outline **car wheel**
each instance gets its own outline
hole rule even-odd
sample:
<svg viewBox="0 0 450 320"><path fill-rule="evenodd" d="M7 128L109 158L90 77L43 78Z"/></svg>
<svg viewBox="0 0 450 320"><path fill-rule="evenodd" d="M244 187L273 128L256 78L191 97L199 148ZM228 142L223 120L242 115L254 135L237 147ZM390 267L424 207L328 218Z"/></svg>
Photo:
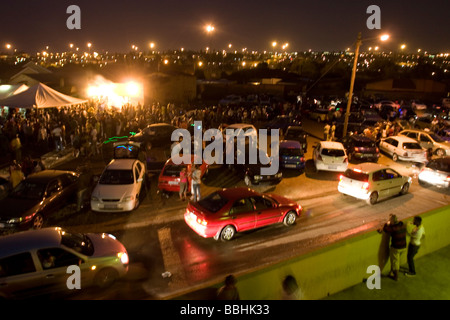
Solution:
<svg viewBox="0 0 450 320"><path fill-rule="evenodd" d="M42 215L37 213L33 219L32 225L32 229L37 230L42 228L44 224L44 219Z"/></svg>
<svg viewBox="0 0 450 320"><path fill-rule="evenodd" d="M377 203L378 199L378 193L376 192L372 192L370 195L369 199L367 201L368 204L373 205Z"/></svg>
<svg viewBox="0 0 450 320"><path fill-rule="evenodd" d="M403 195L407 193L408 193L410 185L408 184L410 183L405 183L402 187L400 194Z"/></svg>
<svg viewBox="0 0 450 320"><path fill-rule="evenodd" d="M295 212L291 211L289 212L288 212L284 218L283 223L287 226L291 226L295 223L297 216Z"/></svg>
<svg viewBox="0 0 450 320"><path fill-rule="evenodd" d="M226 225L222 230L220 234L220 240L223 241L229 241L233 239L235 235L236 231L234 227L231 225Z"/></svg>
<svg viewBox="0 0 450 320"><path fill-rule="evenodd" d="M249 176L247 174L244 178L244 182L246 186L250 187L252 186L252 182Z"/></svg>
<svg viewBox="0 0 450 320"><path fill-rule="evenodd" d="M102 288L106 288L110 286L119 278L119 274L118 273L115 269L111 268L107 268L100 270L96 275L94 281L94 285L97 287Z"/></svg>
<svg viewBox="0 0 450 320"><path fill-rule="evenodd" d="M439 157L441 157L445 156L446 153L445 150L441 149L439 149L436 151L436 155Z"/></svg>
<svg viewBox="0 0 450 320"><path fill-rule="evenodd" d="M398 155L394 153L392 157L392 160L395 162L399 161L398 160Z"/></svg>

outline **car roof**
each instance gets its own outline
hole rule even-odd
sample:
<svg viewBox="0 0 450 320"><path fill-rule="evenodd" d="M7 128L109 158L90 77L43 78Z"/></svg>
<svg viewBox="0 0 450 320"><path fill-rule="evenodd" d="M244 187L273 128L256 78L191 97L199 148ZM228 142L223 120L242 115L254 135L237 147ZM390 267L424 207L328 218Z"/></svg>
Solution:
<svg viewBox="0 0 450 320"><path fill-rule="evenodd" d="M57 170L44 170L30 175L25 179L28 181L35 181L48 182L48 181L60 176L65 175L63 174L77 175L76 173L71 171Z"/></svg>
<svg viewBox="0 0 450 320"><path fill-rule="evenodd" d="M237 187L233 188L227 188L217 191L218 193L230 201L232 201L240 199L244 197L248 197L257 195L261 195L259 193L249 188L243 187Z"/></svg>
<svg viewBox="0 0 450 320"><path fill-rule="evenodd" d="M387 139L392 138L401 142L413 142L417 143L418 142L414 139L406 136L397 135L399 136L391 136L384 139Z"/></svg>
<svg viewBox="0 0 450 320"><path fill-rule="evenodd" d="M132 169L134 163L138 161L139 160L133 159L114 159L107 165L106 169L113 170L121 170Z"/></svg>
<svg viewBox="0 0 450 320"><path fill-rule="evenodd" d="M2 249L0 254L0 258L9 256L36 249L56 247L60 246L61 242L61 229L56 227L57 228L46 228L38 230L30 230L16 233L0 237L0 246Z"/></svg>
<svg viewBox="0 0 450 320"><path fill-rule="evenodd" d="M362 135L351 135L350 138L354 140L363 141L369 141L373 142L374 141L370 138L366 136Z"/></svg>
<svg viewBox="0 0 450 320"><path fill-rule="evenodd" d="M288 130L295 130L304 131L302 126L288 126Z"/></svg>
<svg viewBox="0 0 450 320"><path fill-rule="evenodd" d="M344 149L342 143L333 141L320 141L320 144L325 148L340 149Z"/></svg>
<svg viewBox="0 0 450 320"><path fill-rule="evenodd" d="M384 165L376 163L368 162L367 163L363 163L355 165L352 169L353 170L359 170L364 173L369 173L374 171L378 171L378 170L390 168L389 166Z"/></svg>
<svg viewBox="0 0 450 320"><path fill-rule="evenodd" d="M282 140L279 147L290 148L301 148L301 143L295 140Z"/></svg>

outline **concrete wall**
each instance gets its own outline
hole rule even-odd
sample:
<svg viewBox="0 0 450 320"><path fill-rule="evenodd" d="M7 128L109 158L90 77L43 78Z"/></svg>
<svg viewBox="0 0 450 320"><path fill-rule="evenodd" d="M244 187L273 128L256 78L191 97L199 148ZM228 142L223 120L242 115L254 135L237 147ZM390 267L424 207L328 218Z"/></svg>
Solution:
<svg viewBox="0 0 450 320"><path fill-rule="evenodd" d="M390 269L388 254L388 238L385 234L381 234L374 230L370 230L365 233L302 256L238 278L237 286L242 299L255 300L276 300L281 299L282 288L281 283L286 275L293 275L302 289L303 299L320 299L360 283L373 274L367 272L368 265L379 265L383 275L388 274ZM416 258L450 245L450 205L445 207L425 213L421 215L426 233L422 245ZM402 264L406 264L406 252L402 260ZM412 221L412 217L404 221L404 223Z"/></svg>

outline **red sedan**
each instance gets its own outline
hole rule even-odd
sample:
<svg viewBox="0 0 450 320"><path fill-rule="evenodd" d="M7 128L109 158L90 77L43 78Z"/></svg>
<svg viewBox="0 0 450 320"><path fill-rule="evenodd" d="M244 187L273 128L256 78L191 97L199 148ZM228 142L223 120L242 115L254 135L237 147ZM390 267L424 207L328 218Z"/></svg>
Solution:
<svg viewBox="0 0 450 320"><path fill-rule="evenodd" d="M303 209L300 205L293 201L281 196L273 194L262 194L248 188L236 188L224 189L213 193L198 202L190 202L187 207L184 217L186 222L196 233L205 238L213 237L216 240L228 241L232 239L236 233L266 226L277 223L283 223L287 226L293 225Z"/></svg>

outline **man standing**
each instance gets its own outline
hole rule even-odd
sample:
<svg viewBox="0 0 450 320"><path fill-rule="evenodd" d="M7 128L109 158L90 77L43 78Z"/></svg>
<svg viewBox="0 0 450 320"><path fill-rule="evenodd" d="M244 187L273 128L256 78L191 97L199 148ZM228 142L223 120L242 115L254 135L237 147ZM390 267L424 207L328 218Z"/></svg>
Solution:
<svg viewBox="0 0 450 320"><path fill-rule="evenodd" d="M391 214L388 222L384 226L383 231L389 234L391 238L390 254L391 270L389 277L397 281L398 279L398 274L400 267L400 262L401 256L406 250L406 227L402 221L398 221L396 215Z"/></svg>
<svg viewBox="0 0 450 320"><path fill-rule="evenodd" d="M191 199L191 200L195 201L199 201L201 197L200 191L201 177L201 171L198 165L194 163L192 173L191 172L192 183L192 189L193 193Z"/></svg>
<svg viewBox="0 0 450 320"><path fill-rule="evenodd" d="M329 141L330 139L330 130L331 128L329 124L327 122L324 127L324 139L325 141Z"/></svg>
<svg viewBox="0 0 450 320"><path fill-rule="evenodd" d="M422 218L418 216L415 216L412 223L408 223L407 231L410 236L410 242L408 246L407 257L408 264L409 268L409 271L404 274L409 277L417 275L416 274L414 260L415 255L417 254L421 244L421 240L425 233L424 227L422 224Z"/></svg>

